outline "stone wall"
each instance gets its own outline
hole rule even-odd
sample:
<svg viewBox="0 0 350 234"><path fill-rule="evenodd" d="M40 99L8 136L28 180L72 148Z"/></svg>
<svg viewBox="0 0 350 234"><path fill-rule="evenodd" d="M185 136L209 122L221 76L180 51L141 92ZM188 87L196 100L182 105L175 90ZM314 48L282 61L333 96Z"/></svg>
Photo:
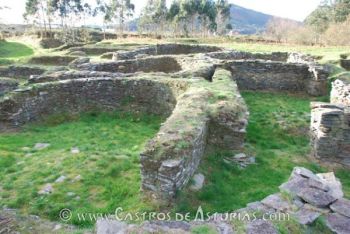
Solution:
<svg viewBox="0 0 350 234"><path fill-rule="evenodd" d="M116 52L113 57L113 60L123 60L134 59L139 55L174 55L187 54L206 53L218 51L221 51L222 49L218 47L212 46L195 45L177 44L156 44L158 45L144 47L142 48L131 51L124 51Z"/></svg>
<svg viewBox="0 0 350 234"><path fill-rule="evenodd" d="M350 60L348 59L341 59L340 62L341 66L345 69L349 71L350 71Z"/></svg>
<svg viewBox="0 0 350 234"><path fill-rule="evenodd" d="M262 53L254 53L239 51L233 51L229 50L227 51L223 51L208 53L207 56L217 59L224 60L266 60L275 61L286 62L288 58L289 54L285 52Z"/></svg>
<svg viewBox="0 0 350 234"><path fill-rule="evenodd" d="M327 95L327 76L316 76L313 71L309 71L309 66L305 64L299 64L280 62L274 62L270 61L268 62L260 60L238 60L236 61L231 61L226 63L225 66L231 70L234 78L237 82L240 89L245 90L262 90L279 91L302 92L315 96Z"/></svg>
<svg viewBox="0 0 350 234"><path fill-rule="evenodd" d="M345 78L343 79L339 79L335 80L332 84L331 99L331 103L344 105L346 106L350 106L350 78L346 79Z"/></svg>
<svg viewBox="0 0 350 234"><path fill-rule="evenodd" d="M20 78L27 78L32 75L39 75L43 74L46 70L42 68L37 67L19 66L11 66L7 67L0 67L0 77Z"/></svg>
<svg viewBox="0 0 350 234"><path fill-rule="evenodd" d="M172 73L177 72L181 70L181 66L174 57L168 56L155 56L155 57L136 59L126 60L111 62L85 64L77 68L84 70L88 70L97 71L127 73L144 72L148 73L151 72L159 72Z"/></svg>
<svg viewBox="0 0 350 234"><path fill-rule="evenodd" d="M324 162L332 162L350 166L350 81L344 78L335 80L332 84L331 99L331 103L312 103L311 136L311 143L313 150L313 155L317 158Z"/></svg>
<svg viewBox="0 0 350 234"><path fill-rule="evenodd" d="M318 159L324 162L332 162L350 166L350 106L345 107L340 105L325 103L312 103L311 122L311 143L313 151L313 155Z"/></svg>
<svg viewBox="0 0 350 234"><path fill-rule="evenodd" d="M18 82L12 79L6 78L0 78L0 96L2 96L7 93L13 90L17 89L18 85L19 85Z"/></svg>
<svg viewBox="0 0 350 234"><path fill-rule="evenodd" d="M174 197L177 191L184 187L195 173L202 158L205 154L207 143L229 150L240 149L243 145L247 120L247 110L244 102L238 92L237 85L233 82L229 71L218 69L213 76L213 82L209 82L204 80L199 80L193 83L187 91L178 98L178 102L173 113L162 126L157 136L147 144L145 150L141 155L141 162L142 188L155 194L162 198L170 199ZM217 131L216 127L220 129L222 132ZM210 99L212 103L208 103Z"/></svg>
<svg viewBox="0 0 350 234"><path fill-rule="evenodd" d="M71 62L78 58L79 57L73 56L37 56L29 59L28 63L33 64L51 65L58 66L66 66Z"/></svg>
<svg viewBox="0 0 350 234"><path fill-rule="evenodd" d="M169 116L174 108L176 103L176 99L175 94L182 93L178 86L168 84L176 81L153 78L149 79L138 78L122 79L105 77L92 79L86 78L39 84L27 88L22 90L18 90L0 102L0 130L20 126L26 123L42 120L47 116L65 113L74 114L91 111L112 111L116 110L139 111L165 116Z"/></svg>

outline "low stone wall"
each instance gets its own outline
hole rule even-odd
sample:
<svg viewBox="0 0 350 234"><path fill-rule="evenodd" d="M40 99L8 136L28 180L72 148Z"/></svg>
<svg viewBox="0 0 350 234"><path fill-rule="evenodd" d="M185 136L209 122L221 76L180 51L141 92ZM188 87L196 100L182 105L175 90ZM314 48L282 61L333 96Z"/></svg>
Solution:
<svg viewBox="0 0 350 234"><path fill-rule="evenodd" d="M30 59L29 59L28 63L33 64L54 65L55 66L66 66L71 62L78 58L79 57L73 56L36 56L38 57L33 57Z"/></svg>
<svg viewBox="0 0 350 234"><path fill-rule="evenodd" d="M84 70L100 71L107 72L111 72L128 73L143 72L147 73L152 72L159 72L172 73L180 71L182 69L180 65L174 57L166 56L157 56L155 57L146 58L138 59L126 60L113 62L95 63L85 64L81 66L78 66L79 69Z"/></svg>
<svg viewBox="0 0 350 234"><path fill-rule="evenodd" d="M183 92L175 85L168 85L176 81L153 78L149 79L143 78L127 79L109 78L105 78L83 79L69 80L39 84L22 90L18 90L0 102L0 129L7 129L13 127L17 127L30 122L42 120L47 116L64 113L75 114L91 111L112 111L117 110L138 111L165 116L169 116L174 108L176 103L176 99L175 94Z"/></svg>
<svg viewBox="0 0 350 234"><path fill-rule="evenodd" d="M335 104L339 104L347 106L350 106L350 78L346 79L345 78L343 79L339 79L335 80L332 84L331 99L331 103Z"/></svg>
<svg viewBox="0 0 350 234"><path fill-rule="evenodd" d="M350 71L350 60L346 59L341 59L340 61L340 65L345 69L349 71Z"/></svg>
<svg viewBox="0 0 350 234"><path fill-rule="evenodd" d="M19 66L11 66L7 67L0 67L0 77L20 78L27 78L32 75L40 75L47 71L46 70L42 68L37 67Z"/></svg>
<svg viewBox="0 0 350 234"><path fill-rule="evenodd" d="M2 96L11 91L17 89L18 85L19 85L18 82L12 79L6 78L0 78L0 96Z"/></svg>
<svg viewBox="0 0 350 234"><path fill-rule="evenodd" d="M222 49L218 47L212 46L195 45L179 44L159 44L157 45L144 47L142 48L130 51L124 51L116 52L113 57L113 60L117 61L118 60L123 60L134 59L139 55L174 55L187 54L206 53L218 51L221 51Z"/></svg>
<svg viewBox="0 0 350 234"><path fill-rule="evenodd" d="M332 84L331 99L331 103L312 103L311 136L311 143L313 150L313 155L317 158L324 162L332 162L350 166L350 80L347 78L336 79Z"/></svg>
<svg viewBox="0 0 350 234"><path fill-rule="evenodd" d="M326 103L312 103L311 122L311 143L314 156L324 162L332 162L350 166L350 106L344 107L343 105L339 105Z"/></svg>
<svg viewBox="0 0 350 234"><path fill-rule="evenodd" d="M227 62L224 66L231 70L234 78L237 82L240 89L247 90L264 90L279 91L304 92L313 96L322 96L327 94L327 74L323 73L321 74L310 71L310 67L305 64L298 64L257 60L239 60Z"/></svg>
<svg viewBox="0 0 350 234"><path fill-rule="evenodd" d="M28 81L29 84L40 83L50 82L64 80L69 80L85 78L102 78L100 77L120 78L129 76L129 77L133 75L128 75L120 73L103 72L89 71L57 71L59 72L55 72L47 74L35 76L31 76Z"/></svg>
<svg viewBox="0 0 350 234"><path fill-rule="evenodd" d="M226 51L221 51L217 52L209 53L206 55L212 58L223 60L266 60L275 61L286 62L288 58L289 54L287 52L283 52L263 53L254 53L239 51L233 51L230 50Z"/></svg>
<svg viewBox="0 0 350 234"><path fill-rule="evenodd" d="M207 142L224 147L229 150L238 149L243 145L247 120L247 110L242 98L240 98L236 84L232 81L230 72L218 69L214 75L212 83L204 80L199 80L193 83L189 89L178 98L178 102L173 113L162 126L157 136L147 144L145 150L141 155L141 162L142 188L155 194L162 198L170 199L175 196L176 191L184 187L189 181L197 169L202 158L205 153ZM214 130L214 126L219 127L222 132L220 133ZM208 104L208 100L212 100L212 104Z"/></svg>

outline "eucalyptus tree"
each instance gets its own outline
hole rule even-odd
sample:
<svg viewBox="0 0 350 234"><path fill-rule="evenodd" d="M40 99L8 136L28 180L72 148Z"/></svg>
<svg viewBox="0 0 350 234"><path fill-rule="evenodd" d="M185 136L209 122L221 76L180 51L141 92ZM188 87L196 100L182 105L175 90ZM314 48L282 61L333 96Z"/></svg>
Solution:
<svg viewBox="0 0 350 234"><path fill-rule="evenodd" d="M164 33L164 27L166 23L168 15L168 10L166 4L166 0L148 0L146 5L142 11L139 22L139 27L148 31L154 31L157 35L160 33Z"/></svg>
<svg viewBox="0 0 350 234"><path fill-rule="evenodd" d="M232 24L231 26L229 22L230 20L230 5L227 0L217 0L216 3L216 9L217 13L216 20L217 32L220 36L221 35L225 34L226 30L231 27L232 29Z"/></svg>
<svg viewBox="0 0 350 234"><path fill-rule="evenodd" d="M125 23L127 19L133 16L135 9L135 5L130 1L132 0L110 0L110 2L105 5L105 13L104 11L105 16L104 17L107 22L111 22L114 20L116 20L119 26L119 30L121 34L123 34L125 27Z"/></svg>

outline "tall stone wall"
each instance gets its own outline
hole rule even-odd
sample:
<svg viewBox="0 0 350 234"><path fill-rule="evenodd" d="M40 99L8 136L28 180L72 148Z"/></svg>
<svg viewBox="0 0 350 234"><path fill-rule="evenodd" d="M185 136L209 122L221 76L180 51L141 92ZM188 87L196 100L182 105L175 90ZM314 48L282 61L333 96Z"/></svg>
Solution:
<svg viewBox="0 0 350 234"><path fill-rule="evenodd" d="M268 62L260 60L238 60L236 61L231 61L226 63L225 66L231 70L234 78L237 82L240 89L247 90L266 90L279 91L302 92L315 96L327 95L327 76L318 76L312 71L310 71L310 67L306 64L298 64L282 62L274 62L270 61Z"/></svg>
<svg viewBox="0 0 350 234"><path fill-rule="evenodd" d="M32 86L22 90L18 90L4 99L0 101L0 130L20 126L27 123L44 119L47 116L65 113L74 114L91 111L112 111L116 110L139 111L166 116L170 115L176 104L176 98L175 94L182 92L183 86L169 85L173 80L163 81L165 79L157 80L155 76L151 79L123 79L103 77L104 78L86 78L39 84Z"/></svg>

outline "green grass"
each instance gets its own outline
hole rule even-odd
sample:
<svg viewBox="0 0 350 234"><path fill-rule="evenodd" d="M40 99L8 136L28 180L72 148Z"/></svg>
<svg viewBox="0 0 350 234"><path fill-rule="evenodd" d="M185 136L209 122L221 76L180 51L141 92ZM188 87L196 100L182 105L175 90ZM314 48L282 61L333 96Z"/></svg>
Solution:
<svg viewBox="0 0 350 234"><path fill-rule="evenodd" d="M114 114L84 115L77 120L56 125L50 124L29 127L20 133L0 134L0 207L5 206L19 209L24 213L36 214L52 220L59 220L58 214L61 209L67 208L73 211L72 223L82 226L92 226L94 222L82 222L78 220L77 213L91 213L96 212L113 214L117 207L122 207L126 211L141 211L151 209L150 202L144 201L140 190L140 183L139 154L142 150L146 141L151 138L158 131L161 121L159 117L142 115L138 116L127 114L116 113ZM39 195L38 191L47 183L51 183L55 191L50 195ZM40 151L33 150L33 146L38 142L51 143L50 147ZM62 174L68 178L62 183L54 183ZM80 154L71 154L71 147L79 147ZM49 123L61 122L61 119L50 118ZM82 177L81 181L71 182L78 174ZM69 196L68 193L75 193Z"/></svg>
<svg viewBox="0 0 350 234"><path fill-rule="evenodd" d="M246 150L248 155L256 155L257 164L248 166L246 169L240 169L234 165L230 165L224 162L223 157L233 155L218 151L207 156L203 161L200 167L200 171L206 176L206 183L204 188L198 192L194 192L185 190L179 194L176 210L183 212L187 211L189 206L191 212L195 212L198 206L202 206L205 211L210 212L229 212L246 206L247 203L261 200L271 194L279 191L278 187L283 183L287 181L292 171L295 166L302 166L310 169L316 172L323 172L327 171L311 161L307 156L310 150L309 145L308 133L310 116L310 98L306 97L301 97L284 94L257 92L241 92L250 110L250 120L248 128ZM345 170L339 170L336 175L342 180L346 196L350 197L350 178L349 173Z"/></svg>
<svg viewBox="0 0 350 234"><path fill-rule="evenodd" d="M16 58L28 56L33 55L34 53L33 49L24 44L16 42L14 42L0 41L0 58Z"/></svg>

